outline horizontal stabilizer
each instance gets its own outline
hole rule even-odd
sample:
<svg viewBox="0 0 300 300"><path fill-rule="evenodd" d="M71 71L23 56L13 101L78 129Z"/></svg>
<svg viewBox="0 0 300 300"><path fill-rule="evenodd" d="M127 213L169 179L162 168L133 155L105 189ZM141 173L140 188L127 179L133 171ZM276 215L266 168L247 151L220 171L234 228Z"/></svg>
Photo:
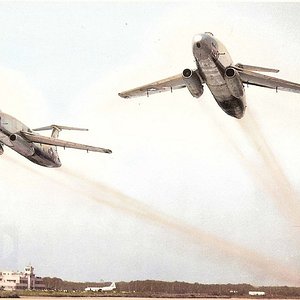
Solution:
<svg viewBox="0 0 300 300"><path fill-rule="evenodd" d="M263 72L268 72L277 73L280 71L277 69L275 69L262 67L247 65L239 63L235 65L237 66L235 67L237 67L244 70L252 71Z"/></svg>
<svg viewBox="0 0 300 300"><path fill-rule="evenodd" d="M54 129L63 130L73 130L84 131L88 131L88 129L82 128L71 127L67 126L55 125L51 125L49 126L42 127L38 128L32 130L35 131L50 130Z"/></svg>

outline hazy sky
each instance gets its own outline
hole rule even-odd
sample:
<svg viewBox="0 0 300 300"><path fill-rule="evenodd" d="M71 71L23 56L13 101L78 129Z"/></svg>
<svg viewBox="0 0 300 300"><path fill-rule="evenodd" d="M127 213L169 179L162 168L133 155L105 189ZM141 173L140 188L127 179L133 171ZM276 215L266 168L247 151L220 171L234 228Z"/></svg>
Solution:
<svg viewBox="0 0 300 300"><path fill-rule="evenodd" d="M39 275L79 281L154 279L210 283L236 283L300 285L300 214L300 184L299 180L300 158L300 95L252 87L246 89L248 106L244 120L236 120L226 115L218 106L207 88L201 99L194 99L186 89L128 101L117 96L118 92L179 73L186 67L195 68L191 45L193 34L212 31L226 46L235 62L279 68L279 77L299 82L299 54L300 3L269 3L168 1L130 2L123 1L95 2L31 2L0 2L0 88L1 110L17 117L32 128L54 123L89 128L89 132L62 132L62 138L112 149L113 155L59 149L63 167L56 170L36 166L7 148L1 158L0 221L0 269L19 270L31 262Z"/></svg>

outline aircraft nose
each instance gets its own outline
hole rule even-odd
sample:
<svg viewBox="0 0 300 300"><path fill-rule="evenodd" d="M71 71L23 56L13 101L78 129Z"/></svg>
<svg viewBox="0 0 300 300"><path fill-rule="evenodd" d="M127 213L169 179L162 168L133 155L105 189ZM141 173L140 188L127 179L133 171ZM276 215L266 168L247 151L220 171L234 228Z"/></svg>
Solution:
<svg viewBox="0 0 300 300"><path fill-rule="evenodd" d="M201 48L201 43L203 40L203 34L198 34L194 36L193 39L193 47L200 48Z"/></svg>
<svg viewBox="0 0 300 300"><path fill-rule="evenodd" d="M194 36L193 41L193 51L194 57L195 57L199 60L200 58L203 59L207 58L211 52L209 47L208 38L206 34L198 34Z"/></svg>

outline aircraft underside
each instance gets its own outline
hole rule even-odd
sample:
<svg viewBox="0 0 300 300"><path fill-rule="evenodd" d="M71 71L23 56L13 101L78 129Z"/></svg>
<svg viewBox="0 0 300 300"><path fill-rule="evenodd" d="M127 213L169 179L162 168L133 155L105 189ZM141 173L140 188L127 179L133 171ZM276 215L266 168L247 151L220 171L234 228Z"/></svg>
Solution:
<svg viewBox="0 0 300 300"><path fill-rule="evenodd" d="M222 110L227 114L236 118L241 119L244 115L246 106L245 105L243 100L238 98L236 98L233 96L231 96L231 98L227 100L223 100L219 101L216 97L214 97L217 103Z"/></svg>
<svg viewBox="0 0 300 300"><path fill-rule="evenodd" d="M87 131L87 129L74 127L54 125L39 128L32 130L24 124L15 118L0 111L0 156L4 151L2 144L12 149L32 162L44 167L55 168L60 167L61 163L57 151L57 147L70 148L103 153L112 153L111 149L102 148L58 139L59 132L64 129L67 130ZM36 133L33 131L52 130L52 133L50 137L44 136Z"/></svg>
<svg viewBox="0 0 300 300"><path fill-rule="evenodd" d="M31 156L25 157L29 160L37 164L45 167L54 168L60 167L61 165L60 161L55 162L52 158L45 154L45 152L40 149L40 148L36 146L34 147L35 149L34 154Z"/></svg>
<svg viewBox="0 0 300 300"><path fill-rule="evenodd" d="M215 86L213 86L207 85L220 108L227 114L233 117L240 119L242 118L245 112L246 107L245 100L245 96L240 97L236 97L232 95L228 88L226 84L223 85Z"/></svg>
<svg viewBox="0 0 300 300"><path fill-rule="evenodd" d="M230 74L230 72L226 72L226 69L222 66L218 66L215 61L210 58L203 60L199 59L198 62L199 73L203 76L203 79L208 87L219 106L225 113L231 116L239 119L243 117L246 107L245 102L244 87L237 82L236 83L236 78L234 73ZM232 76L226 75L228 73Z"/></svg>

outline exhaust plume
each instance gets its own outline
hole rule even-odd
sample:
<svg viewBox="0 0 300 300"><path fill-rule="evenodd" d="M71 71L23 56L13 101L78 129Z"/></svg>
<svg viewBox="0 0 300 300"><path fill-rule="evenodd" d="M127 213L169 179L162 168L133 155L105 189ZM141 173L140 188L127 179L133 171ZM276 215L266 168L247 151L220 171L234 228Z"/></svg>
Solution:
<svg viewBox="0 0 300 300"><path fill-rule="evenodd" d="M79 193L98 203L108 205L110 207L139 218L145 221L149 221L157 225L162 226L184 237L191 238L193 243L205 247L209 247L212 252L216 252L220 253L224 256L237 261L242 265L261 274L268 274L273 277L282 281L292 283L298 285L300 284L299 276L299 272L270 258L260 254L255 251L234 243L202 230L179 219L168 215L153 208L131 197L130 197L115 189L91 180L76 173L74 171L64 168L60 170L71 178L76 178L78 181L76 185Z"/></svg>
<svg viewBox="0 0 300 300"><path fill-rule="evenodd" d="M299 197L294 190L293 186L291 185L280 164L266 140L263 136L258 124L250 113L248 111L248 116L239 121L240 127L245 134L248 140L259 156L262 164L253 166L251 164L243 154L239 151L241 157L243 161L246 161L245 165L252 175L255 180L267 193L271 195L274 202L287 220L294 224L300 221L300 208Z"/></svg>
<svg viewBox="0 0 300 300"><path fill-rule="evenodd" d="M195 244L202 247L208 247L210 255L218 254L236 261L241 265L254 273L266 275L287 283L295 285L300 285L300 273L290 267L280 263L279 262L238 244L221 238L210 233L204 231L177 218L170 216L116 190L98 182L95 182L71 170L64 168L54 171L59 173L57 175L63 175L61 179L57 176L54 178L41 172L26 167L22 165L25 169L40 177L45 177L71 191L82 195L83 197L121 212L138 218L144 221L150 222L163 227L174 232L183 237L187 238ZM10 161L20 166L20 163L9 157Z"/></svg>

